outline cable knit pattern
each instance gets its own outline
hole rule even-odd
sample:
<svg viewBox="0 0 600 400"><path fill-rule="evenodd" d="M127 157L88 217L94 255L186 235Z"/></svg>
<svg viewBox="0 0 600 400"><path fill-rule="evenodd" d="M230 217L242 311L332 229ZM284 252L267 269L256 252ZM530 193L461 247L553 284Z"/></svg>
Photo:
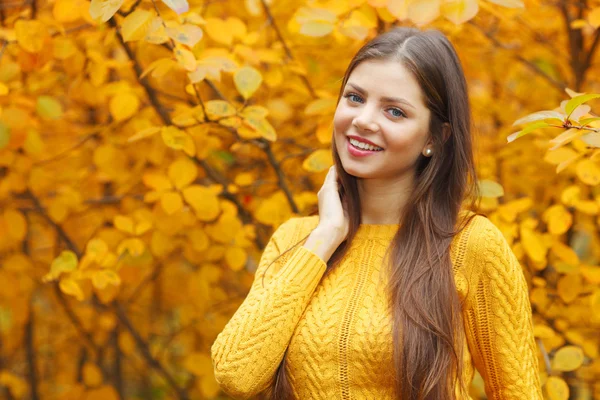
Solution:
<svg viewBox="0 0 600 400"><path fill-rule="evenodd" d="M272 384L276 371L287 349L287 371L296 399L394 399L393 382L395 377L392 356L392 318L385 289L387 282L383 257L399 225L361 225L346 255L337 268L325 278L326 263L315 254L301 245L292 248L267 269L268 265L281 253L289 249L317 226L318 216L291 218L276 230L263 252L250 292L213 344L211 350L215 376L224 391L235 398L250 399ZM459 295L464 301L464 370L462 380L469 384L476 368L484 379L487 396L491 400L542 400L538 369L537 348L534 338L527 284L519 263L500 231L486 217L476 216L465 230L454 239L451 249L454 276Z"/></svg>

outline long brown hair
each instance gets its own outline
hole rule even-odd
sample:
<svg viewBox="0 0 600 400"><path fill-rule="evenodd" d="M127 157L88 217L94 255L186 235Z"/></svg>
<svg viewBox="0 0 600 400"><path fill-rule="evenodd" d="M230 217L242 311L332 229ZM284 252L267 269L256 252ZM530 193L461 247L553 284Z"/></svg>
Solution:
<svg viewBox="0 0 600 400"><path fill-rule="evenodd" d="M399 228L389 247L389 304L393 319L394 362L396 373L395 390L399 400L454 400L457 388L462 395L467 389L462 381L462 360L463 332L461 304L455 285L450 250L453 237L461 231L476 214L461 213L461 208L477 209L478 194L471 133L471 117L466 82L461 64L453 46L442 32L434 29L423 31L416 28L399 27L377 36L362 47L351 61L345 73L338 97L338 104L350 74L362 62L369 60L391 60L400 62L413 73L426 97L426 104L431 112L430 130L434 143L432 157L419 156L417 160L415 185L401 215ZM341 199L349 214L349 234L328 260L326 275L334 269L347 252L360 224L361 214L357 178L345 172L336 149L334 136L332 143L333 158L338 172ZM286 369L286 352L277 372L272 386L263 393L263 398L274 400L294 399ZM442 124L449 123L451 134L444 137ZM307 236L283 254L303 242ZM465 201L470 199L471 203L466 207Z"/></svg>

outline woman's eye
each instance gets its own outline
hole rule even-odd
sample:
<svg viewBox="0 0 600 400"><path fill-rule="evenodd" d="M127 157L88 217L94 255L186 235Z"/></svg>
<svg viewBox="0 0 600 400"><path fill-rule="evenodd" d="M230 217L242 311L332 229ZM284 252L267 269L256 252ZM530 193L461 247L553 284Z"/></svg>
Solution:
<svg viewBox="0 0 600 400"><path fill-rule="evenodd" d="M395 108L391 108L392 115L395 117L405 117L405 114L399 109Z"/></svg>
<svg viewBox="0 0 600 400"><path fill-rule="evenodd" d="M351 101L356 102L360 102L360 98L361 99L358 95L351 93L347 94L346 93L345 97L350 99ZM359 99L355 101L354 99Z"/></svg>

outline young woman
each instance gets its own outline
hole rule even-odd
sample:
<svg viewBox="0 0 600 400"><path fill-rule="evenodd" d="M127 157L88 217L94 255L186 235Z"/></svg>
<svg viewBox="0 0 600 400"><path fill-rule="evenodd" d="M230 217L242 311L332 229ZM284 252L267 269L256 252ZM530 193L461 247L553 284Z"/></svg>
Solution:
<svg viewBox="0 0 600 400"><path fill-rule="evenodd" d="M468 389L476 369L481 373L489 400L542 400L528 289L521 266L500 231L484 216L466 210L466 199L476 204L476 175L474 170L467 85L459 59L448 39L440 31L400 27L375 38L358 51L345 73L334 118L332 149L335 162L318 194L318 215L292 218L278 227L264 250L249 294L211 347L215 376L224 391L236 398L246 399L259 395L273 399L372 399L435 400L470 399Z"/></svg>

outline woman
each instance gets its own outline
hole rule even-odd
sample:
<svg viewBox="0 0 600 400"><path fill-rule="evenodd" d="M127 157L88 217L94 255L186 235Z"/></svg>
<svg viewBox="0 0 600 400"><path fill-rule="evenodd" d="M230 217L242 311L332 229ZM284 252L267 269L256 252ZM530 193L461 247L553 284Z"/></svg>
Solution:
<svg viewBox="0 0 600 400"><path fill-rule="evenodd" d="M521 266L500 231L485 217L462 208L469 197L474 207L476 182L470 127L470 113L466 83L460 62L450 41L437 30L421 31L415 28L398 28L370 40L353 58L344 77L334 118L332 149L335 162L318 194L319 216L290 218L276 230L263 252L250 293L211 347L215 376L224 391L237 398L250 398L259 394L274 399L379 399L436 400L469 399L468 390L475 368L481 373L489 400L531 400L542 399L528 290Z"/></svg>

